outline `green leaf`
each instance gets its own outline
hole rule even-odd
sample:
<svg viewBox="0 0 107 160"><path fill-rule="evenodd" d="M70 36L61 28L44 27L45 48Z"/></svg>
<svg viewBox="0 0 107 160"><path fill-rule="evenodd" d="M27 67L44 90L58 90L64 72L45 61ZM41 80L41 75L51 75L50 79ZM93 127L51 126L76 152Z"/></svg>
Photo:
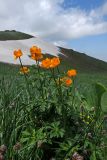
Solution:
<svg viewBox="0 0 107 160"><path fill-rule="evenodd" d="M90 160L98 160L96 158L96 154L94 150L90 158Z"/></svg>
<svg viewBox="0 0 107 160"><path fill-rule="evenodd" d="M101 107L103 112L107 112L107 91L104 93L103 94L101 98Z"/></svg>
<svg viewBox="0 0 107 160"><path fill-rule="evenodd" d="M98 102L98 106L101 106L101 98L104 92L106 92L107 90L101 83L96 83L95 86L96 93L98 101L97 104Z"/></svg>
<svg viewBox="0 0 107 160"><path fill-rule="evenodd" d="M63 128L60 128L60 122L53 122L51 125L50 138L57 137L57 138L61 137L61 139L64 135L64 131L65 132Z"/></svg>

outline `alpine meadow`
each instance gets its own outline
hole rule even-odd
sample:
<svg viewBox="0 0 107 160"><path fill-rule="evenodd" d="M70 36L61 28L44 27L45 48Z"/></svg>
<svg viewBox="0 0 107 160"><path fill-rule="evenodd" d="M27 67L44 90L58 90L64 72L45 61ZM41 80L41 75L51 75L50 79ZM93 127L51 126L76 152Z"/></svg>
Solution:
<svg viewBox="0 0 107 160"><path fill-rule="evenodd" d="M0 69L0 160L107 160L107 63L103 61L93 58L85 54L69 49L54 46L43 41L42 40L24 33L13 30L11 31L0 31L0 42L1 56ZM7 53L4 57L2 55L3 52ZM6 51L4 46L8 46ZM14 45L9 48L12 43ZM2 62L2 56L4 60Z"/></svg>

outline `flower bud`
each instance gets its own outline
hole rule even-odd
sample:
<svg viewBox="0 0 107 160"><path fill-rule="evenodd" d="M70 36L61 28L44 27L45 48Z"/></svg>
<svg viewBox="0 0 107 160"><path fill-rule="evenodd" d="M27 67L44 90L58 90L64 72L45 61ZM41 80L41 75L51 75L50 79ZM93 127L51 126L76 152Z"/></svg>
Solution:
<svg viewBox="0 0 107 160"><path fill-rule="evenodd" d="M20 142L17 142L13 147L14 152L15 151L20 150L21 146Z"/></svg>
<svg viewBox="0 0 107 160"><path fill-rule="evenodd" d="M0 160L4 160L4 156L0 153Z"/></svg>
<svg viewBox="0 0 107 160"><path fill-rule="evenodd" d="M90 133L87 134L88 138L92 138L92 134Z"/></svg>
<svg viewBox="0 0 107 160"><path fill-rule="evenodd" d="M72 160L84 160L84 157L80 155L76 152L75 152L72 157Z"/></svg>
<svg viewBox="0 0 107 160"><path fill-rule="evenodd" d="M42 147L43 143L42 139L41 141L40 139L37 143L37 147L40 148Z"/></svg>
<svg viewBox="0 0 107 160"><path fill-rule="evenodd" d="M8 148L4 145L1 145L0 148L0 152L1 154L5 154L5 153L7 149Z"/></svg>

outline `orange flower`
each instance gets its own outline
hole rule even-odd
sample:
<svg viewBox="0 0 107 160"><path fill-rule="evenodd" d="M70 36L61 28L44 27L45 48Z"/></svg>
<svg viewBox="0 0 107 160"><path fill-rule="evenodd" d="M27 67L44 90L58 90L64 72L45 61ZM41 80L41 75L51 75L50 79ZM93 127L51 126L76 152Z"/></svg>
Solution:
<svg viewBox="0 0 107 160"><path fill-rule="evenodd" d="M30 49L31 54L36 54L34 53L38 54L36 53L41 54L41 48L39 48L36 46L32 46Z"/></svg>
<svg viewBox="0 0 107 160"><path fill-rule="evenodd" d="M29 68L24 66L20 68L20 73L28 74L27 73L29 72Z"/></svg>
<svg viewBox="0 0 107 160"><path fill-rule="evenodd" d="M65 82L66 86L70 86L72 84L72 80L69 78L65 80Z"/></svg>
<svg viewBox="0 0 107 160"><path fill-rule="evenodd" d="M41 67L48 69L49 68L53 68L59 65L60 63L60 61L58 57L53 57L55 58L46 58L46 59L42 61Z"/></svg>
<svg viewBox="0 0 107 160"><path fill-rule="evenodd" d="M41 48L38 48L37 46L33 46L30 48L31 58L34 60L39 60L43 58L43 56L41 52Z"/></svg>
<svg viewBox="0 0 107 160"><path fill-rule="evenodd" d="M14 57L15 59L20 58L23 54L21 50L19 49L20 50L15 50L14 53Z"/></svg>
<svg viewBox="0 0 107 160"><path fill-rule="evenodd" d="M55 57L51 59L51 63L50 68L52 68L57 67L60 63L60 59L57 57Z"/></svg>
<svg viewBox="0 0 107 160"><path fill-rule="evenodd" d="M72 79L69 78L65 76L66 77L58 78L57 80L57 84L60 85L65 84L63 85L69 86L73 83Z"/></svg>
<svg viewBox="0 0 107 160"><path fill-rule="evenodd" d="M70 70L68 70L67 75L70 77L76 76L77 75L77 71L74 69Z"/></svg>
<svg viewBox="0 0 107 160"><path fill-rule="evenodd" d="M42 61L41 66L42 67L47 69L50 68L51 63L51 59L50 58L46 58L46 59Z"/></svg>
<svg viewBox="0 0 107 160"><path fill-rule="evenodd" d="M32 54L31 57L33 60L39 60L43 58L43 55L41 54Z"/></svg>

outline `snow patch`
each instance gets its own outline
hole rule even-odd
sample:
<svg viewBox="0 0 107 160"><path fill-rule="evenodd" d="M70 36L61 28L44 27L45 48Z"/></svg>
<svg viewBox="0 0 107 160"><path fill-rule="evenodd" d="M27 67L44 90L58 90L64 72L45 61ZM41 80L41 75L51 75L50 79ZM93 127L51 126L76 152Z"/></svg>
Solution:
<svg viewBox="0 0 107 160"><path fill-rule="evenodd" d="M22 58L21 58L24 65L31 65L35 63L34 60L31 59L27 56L30 55L29 49L34 45L35 45L41 48L42 49L42 53L45 54L47 54L45 53L55 56L59 56L57 55L62 54L59 50L59 48L55 46L54 45L44 41L42 39L38 38L29 38L31 39L21 40L12 40L4 41L0 41L0 61L8 63L17 64L19 64L19 60L14 60L13 53L14 50L21 49L23 53L23 54Z"/></svg>

